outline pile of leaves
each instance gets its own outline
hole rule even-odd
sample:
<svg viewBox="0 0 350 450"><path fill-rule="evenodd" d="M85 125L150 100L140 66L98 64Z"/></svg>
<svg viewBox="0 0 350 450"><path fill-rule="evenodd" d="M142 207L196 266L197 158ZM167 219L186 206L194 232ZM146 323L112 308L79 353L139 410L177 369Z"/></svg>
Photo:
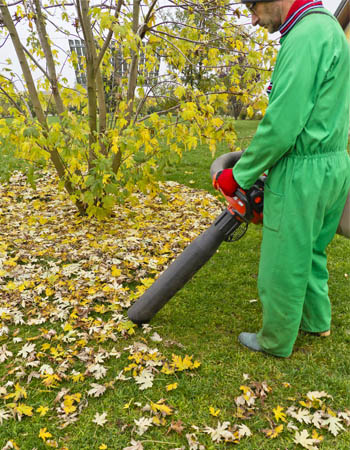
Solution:
<svg viewBox="0 0 350 450"><path fill-rule="evenodd" d="M132 413L130 423L121 424L121 431L128 435L129 445L123 450L143 450L148 432L159 427L164 429L164 435L171 433L181 436L186 444L177 449L203 450L208 437L215 444L237 444L257 432L269 439L285 435L287 440L308 449L318 449L325 433L336 435L350 426L350 410L338 411L330 404L332 397L325 392L310 392L299 398L290 398L288 407L278 406L267 412L264 401L273 391L266 383L253 381L245 374L240 396L234 398L234 411L228 421L216 406L208 405L208 413L217 424L187 424L180 419L181 414L169 399L157 397L146 401L143 394L162 378L167 380L165 392L171 399L171 392L181 388L181 372L196 377L202 363L186 353L180 343L167 340L146 324L139 331L124 312L151 284L153 280L190 241L210 225L222 208L214 197L203 191L196 191L173 182L161 183L160 188L168 202L159 197L133 196L128 203L115 209L115 216L102 223L92 218L77 216L70 202L57 189L57 180L49 173L45 173L34 190L29 188L22 174L16 173L8 184L0 186L0 422L4 426L14 421L40 423L36 445L64 450L73 450L64 432L84 418L84 414L93 399L111 395L120 386L130 384L139 397L135 396L122 407ZM0 443L2 450L19 449L26 444L23 437L14 435ZM99 410L91 419L91 426L104 427L109 423L109 411ZM267 428L252 430L247 424L250 418L260 414L267 418ZM102 442L98 449L108 449Z"/></svg>

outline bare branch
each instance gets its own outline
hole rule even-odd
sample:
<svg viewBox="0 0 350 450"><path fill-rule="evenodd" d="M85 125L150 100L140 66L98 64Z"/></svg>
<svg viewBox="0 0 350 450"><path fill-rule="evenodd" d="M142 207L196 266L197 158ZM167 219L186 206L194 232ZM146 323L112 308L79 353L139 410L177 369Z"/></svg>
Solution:
<svg viewBox="0 0 350 450"><path fill-rule="evenodd" d="M181 104L180 106L179 104L164 110L157 112L158 115L162 115L180 108ZM151 117L151 113L150 115L146 116L141 119L136 122L139 123L140 123L146 120Z"/></svg>
<svg viewBox="0 0 350 450"><path fill-rule="evenodd" d="M47 72L39 63L34 57L27 49L23 44L22 47L27 56L28 56L40 71L44 74L47 79L49 79L49 75Z"/></svg>
<svg viewBox="0 0 350 450"><path fill-rule="evenodd" d="M24 115L24 113L21 109L19 105L18 106L16 102L0 85L0 90L2 94L8 98L8 99L21 114Z"/></svg>
<svg viewBox="0 0 350 450"><path fill-rule="evenodd" d="M163 40L169 44L177 50L186 60L190 65L193 65L193 63L178 47L170 41L163 36L159 36L159 38ZM150 34L155 34L154 32Z"/></svg>
<svg viewBox="0 0 350 450"><path fill-rule="evenodd" d="M106 38L103 46L98 56L97 57L95 64L96 64L96 69L100 64L107 49L108 48L113 35L113 30L111 29L108 34ZM115 12L114 18L117 19L119 15L122 6L124 2L124 0L118 0L118 3Z"/></svg>

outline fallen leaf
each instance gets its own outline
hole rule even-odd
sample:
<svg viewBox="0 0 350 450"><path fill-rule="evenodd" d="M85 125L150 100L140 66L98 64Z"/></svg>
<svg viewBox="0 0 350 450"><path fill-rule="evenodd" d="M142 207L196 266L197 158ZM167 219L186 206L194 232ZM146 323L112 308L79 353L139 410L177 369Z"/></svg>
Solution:
<svg viewBox="0 0 350 450"><path fill-rule="evenodd" d="M94 417L93 422L102 427L104 426L107 421L107 413L105 412L101 414L97 413L96 413Z"/></svg>
<svg viewBox="0 0 350 450"><path fill-rule="evenodd" d="M176 422L172 421L168 429L167 433L171 432L169 431L174 431L178 434L181 434L184 429L183 422L180 420L179 420Z"/></svg>
<svg viewBox="0 0 350 450"><path fill-rule="evenodd" d="M276 438L278 435L282 433L284 426L283 428L283 424L280 424L280 425L270 429L263 429L262 431L265 435L267 438L272 439Z"/></svg>
<svg viewBox="0 0 350 450"><path fill-rule="evenodd" d="M301 432L297 431L294 438L293 442L300 445L305 448L309 450L316 450L319 448L315 445L320 442L316 440L311 437L309 437L309 434L307 430L302 430Z"/></svg>

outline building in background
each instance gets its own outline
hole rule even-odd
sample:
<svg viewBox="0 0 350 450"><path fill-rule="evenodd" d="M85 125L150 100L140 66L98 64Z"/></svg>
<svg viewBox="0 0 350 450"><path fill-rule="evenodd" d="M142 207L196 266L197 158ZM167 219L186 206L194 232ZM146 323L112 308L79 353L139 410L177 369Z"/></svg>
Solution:
<svg viewBox="0 0 350 450"><path fill-rule="evenodd" d="M84 59L86 56L86 50L84 41L79 39L68 39L70 52L71 53L75 52L77 56L77 63L73 70L75 70L76 82L86 88L87 82L84 64ZM143 84L146 86L150 86L156 84L159 76L160 64L160 58L157 64L154 65L151 71L147 71L145 55L141 52L139 60L139 73L143 78ZM111 64L112 63L114 70L113 78L119 78L124 77L127 75L129 67L127 62L123 57L122 53L120 49L113 51ZM114 44L112 40L111 44L111 48L113 48Z"/></svg>

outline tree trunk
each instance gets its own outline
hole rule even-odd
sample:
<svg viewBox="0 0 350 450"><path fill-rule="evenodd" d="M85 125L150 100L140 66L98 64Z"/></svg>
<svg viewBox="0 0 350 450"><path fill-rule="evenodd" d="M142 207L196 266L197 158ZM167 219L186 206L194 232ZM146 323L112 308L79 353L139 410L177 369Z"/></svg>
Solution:
<svg viewBox="0 0 350 450"><path fill-rule="evenodd" d="M54 98L58 114L61 115L65 110L59 91L58 87L58 83L54 60L50 45L48 39L48 35L46 30L45 19L42 13L41 7L40 0L34 0L34 5L35 13L34 20L36 24L37 29L40 41L45 55L51 88Z"/></svg>
<svg viewBox="0 0 350 450"><path fill-rule="evenodd" d="M22 70L29 93L30 98L33 104L34 111L37 118L42 127L44 135L47 136L49 132L47 121L39 99L35 84L21 43L15 26L7 6L3 0L0 8L2 21L9 32ZM64 180L64 184L67 191L70 195L74 195L74 189L70 181L66 179L66 170L59 154L57 150L46 149L50 155L50 158L57 172L60 179ZM85 207L81 202L77 200L76 205L81 214L85 214Z"/></svg>
<svg viewBox="0 0 350 450"><path fill-rule="evenodd" d="M132 60L130 65L128 81L127 102L128 105L126 115L126 119L129 125L131 120L134 107L134 103L135 91L137 84L138 67L138 63L139 57L137 52L133 51L131 52ZM140 6L141 0L134 0L133 5L133 26L132 24L133 33L137 36L139 28ZM114 156L112 164L112 170L116 173L118 172L121 162L122 154L120 148Z"/></svg>

